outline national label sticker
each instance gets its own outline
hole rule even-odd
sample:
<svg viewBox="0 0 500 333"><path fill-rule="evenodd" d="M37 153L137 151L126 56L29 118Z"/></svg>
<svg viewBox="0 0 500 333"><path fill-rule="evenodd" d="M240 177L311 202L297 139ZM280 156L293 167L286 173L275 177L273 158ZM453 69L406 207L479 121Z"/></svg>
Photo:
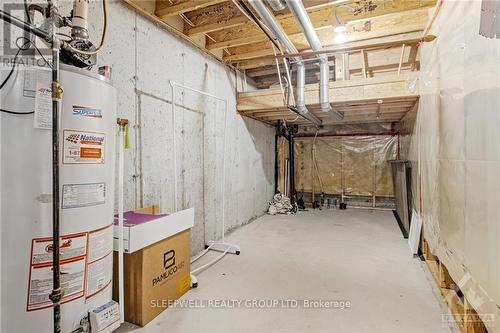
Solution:
<svg viewBox="0 0 500 333"><path fill-rule="evenodd" d="M65 129L63 132L63 164L104 164L105 140L105 133L91 132Z"/></svg>

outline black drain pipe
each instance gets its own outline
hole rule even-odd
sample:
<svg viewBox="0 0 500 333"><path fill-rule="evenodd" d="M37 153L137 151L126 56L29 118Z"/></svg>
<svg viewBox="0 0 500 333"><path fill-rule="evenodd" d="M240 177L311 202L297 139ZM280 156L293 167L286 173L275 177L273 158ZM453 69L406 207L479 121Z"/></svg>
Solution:
<svg viewBox="0 0 500 333"><path fill-rule="evenodd" d="M274 194L276 194L280 191L278 189L279 175L279 148L278 146L279 142L279 138L280 136L277 128L276 127L275 142L275 160L274 177L274 181L275 185Z"/></svg>
<svg viewBox="0 0 500 333"><path fill-rule="evenodd" d="M289 171L290 183L290 201L293 207L293 212L297 212L297 201L295 183L295 157L294 140L294 136L298 131L298 125L287 126L288 135L289 151L289 166L290 173Z"/></svg>

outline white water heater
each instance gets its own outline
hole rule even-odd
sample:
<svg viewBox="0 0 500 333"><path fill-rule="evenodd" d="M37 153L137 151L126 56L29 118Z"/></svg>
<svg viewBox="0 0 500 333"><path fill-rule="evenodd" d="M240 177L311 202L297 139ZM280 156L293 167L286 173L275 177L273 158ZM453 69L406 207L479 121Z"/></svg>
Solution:
<svg viewBox="0 0 500 333"><path fill-rule="evenodd" d="M2 109L18 112L35 111L35 114L23 115L0 113L0 203L1 322L0 332L49 332L53 331L52 303L48 297L52 290L52 204L51 81L51 71L37 67L26 67L19 65L5 87L1 91L0 105ZM110 302L112 293L113 227L114 209L116 106L116 91L105 78L77 68L61 66L61 84L64 90L61 110L60 137L60 223L61 281L63 292L61 311L61 328L64 333L73 331L90 310ZM2 70L2 81L6 76L9 70Z"/></svg>

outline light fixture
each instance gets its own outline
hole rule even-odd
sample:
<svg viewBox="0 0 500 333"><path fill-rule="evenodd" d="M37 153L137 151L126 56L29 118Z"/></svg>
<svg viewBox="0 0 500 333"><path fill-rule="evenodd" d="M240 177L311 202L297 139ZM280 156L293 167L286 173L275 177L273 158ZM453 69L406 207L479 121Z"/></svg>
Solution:
<svg viewBox="0 0 500 333"><path fill-rule="evenodd" d="M335 8L334 13L335 19L335 23L333 27L333 28L335 35L335 44L340 44L345 43L347 39L345 33L347 29L346 24L342 22L339 18L337 14L337 9L341 7L351 9L349 10L353 11L355 10L351 7L346 5L342 5Z"/></svg>
<svg viewBox="0 0 500 333"><path fill-rule="evenodd" d="M346 25L338 23L340 24L334 26L334 32L337 33L343 33L347 30Z"/></svg>
<svg viewBox="0 0 500 333"><path fill-rule="evenodd" d="M335 44L340 44L345 43L347 39L345 33L337 33L335 37Z"/></svg>

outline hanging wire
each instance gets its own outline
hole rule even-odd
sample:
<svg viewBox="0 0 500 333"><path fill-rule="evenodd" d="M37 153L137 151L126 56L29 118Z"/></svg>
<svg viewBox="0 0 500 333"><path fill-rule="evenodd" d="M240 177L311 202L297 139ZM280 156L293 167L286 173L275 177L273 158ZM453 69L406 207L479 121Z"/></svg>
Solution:
<svg viewBox="0 0 500 333"><path fill-rule="evenodd" d="M271 43L275 57L275 61L277 70L277 73L281 90L282 94L283 102L285 107L287 105L286 102L285 92L283 86L281 75L281 74L278 57L277 59L277 54L276 49L273 43Z"/></svg>
<svg viewBox="0 0 500 333"><path fill-rule="evenodd" d="M38 48L33 41L23 36L21 36L16 39L16 46L19 48L15 55L13 60L13 64L7 76L4 80L0 85L0 90L4 88L4 87L11 78L14 72L17 68L18 63L18 59L22 51L28 50L30 46L33 46L37 52L43 59L48 66L52 68L50 64ZM14 115L26 115L33 114L35 111L26 112L22 112L9 110L0 108L0 112L9 114ZM22 40L25 42L22 44L18 43Z"/></svg>

